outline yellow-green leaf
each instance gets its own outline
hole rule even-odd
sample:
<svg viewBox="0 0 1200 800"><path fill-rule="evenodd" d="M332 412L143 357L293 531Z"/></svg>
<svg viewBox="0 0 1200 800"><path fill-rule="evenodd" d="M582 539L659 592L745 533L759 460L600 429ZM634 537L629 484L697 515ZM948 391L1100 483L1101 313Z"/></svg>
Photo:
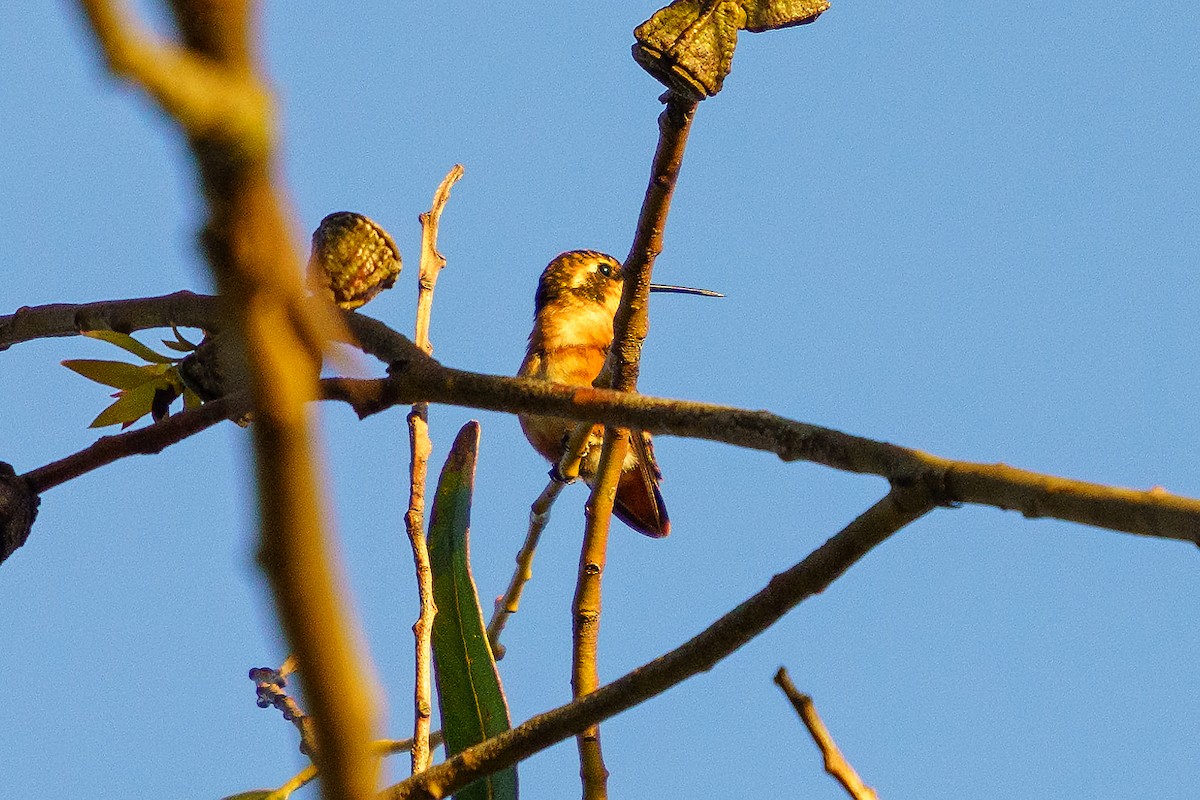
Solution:
<svg viewBox="0 0 1200 800"><path fill-rule="evenodd" d="M162 384L158 382L147 382L130 390L121 392L118 399L93 420L89 427L96 428L118 424L127 427L151 412L155 394Z"/></svg>
<svg viewBox="0 0 1200 800"><path fill-rule="evenodd" d="M251 790L222 798L222 800L265 800L273 795L274 790L270 789L261 789L257 790Z"/></svg>
<svg viewBox="0 0 1200 800"><path fill-rule="evenodd" d="M149 362L162 364L171 363L173 359L159 354L129 335L109 330L97 330L95 331L82 331L83 335L111 343Z"/></svg>
<svg viewBox="0 0 1200 800"><path fill-rule="evenodd" d="M184 387L183 391L184 405L185 409L190 409L198 407L203 403L202 399L193 391L189 388Z"/></svg>
<svg viewBox="0 0 1200 800"><path fill-rule="evenodd" d="M62 360L62 365L82 376L95 382L123 390L130 390L146 382L159 379L162 373L161 367L154 365L137 365L114 361L83 359Z"/></svg>

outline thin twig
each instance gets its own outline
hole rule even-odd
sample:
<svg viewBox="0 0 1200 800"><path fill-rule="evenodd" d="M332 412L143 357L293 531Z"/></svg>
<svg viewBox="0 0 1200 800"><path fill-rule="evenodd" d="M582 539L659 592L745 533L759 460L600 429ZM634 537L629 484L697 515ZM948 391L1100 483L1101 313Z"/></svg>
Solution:
<svg viewBox="0 0 1200 800"><path fill-rule="evenodd" d="M155 454L226 419L236 419L249 407L248 399L243 398L222 398L172 415L158 422L133 430L117 434L103 436L91 445L69 456L29 471L22 476L36 493L40 493L125 457L140 454Z"/></svg>
<svg viewBox="0 0 1200 800"><path fill-rule="evenodd" d="M839 782L854 800L878 800L877 793L863 782L851 764L846 760L819 716L811 697L798 691L791 680L785 667L780 667L773 679L794 707L822 754L826 772Z"/></svg>
<svg viewBox="0 0 1200 800"><path fill-rule="evenodd" d="M523 544L516 556L516 567L507 589L503 595L496 598L492 617L487 630L489 642L495 658L500 661L507 650L499 640L509 618L519 610L519 606L525 585L532 579L532 563L540 537L550 518L550 509L565 484L552 478L531 506L528 532Z"/></svg>
<svg viewBox="0 0 1200 800"><path fill-rule="evenodd" d="M279 787L264 796L261 800L286 800L296 791L309 783L318 776L318 767L311 763L302 770Z"/></svg>
<svg viewBox="0 0 1200 800"><path fill-rule="evenodd" d="M413 775L427 769L431 759L429 739L432 709L432 630L436 608L433 591L433 581L424 522L427 467L432 446L428 431L428 403L418 401L407 416L411 454L409 504L405 519L407 534L412 548L420 605L418 618L413 627L415 640L414 713L414 731L411 764ZM433 350L429 335L434 290L438 276L447 262L436 247L440 218L452 186L463 174L462 165L455 165L438 186L429 211L419 214L422 231L422 246L418 282L418 298L414 342L427 357Z"/></svg>
<svg viewBox="0 0 1200 800"><path fill-rule="evenodd" d="M453 186L465 174L462 165L455 164L439 185L433 198L430 210L419 215L419 219L422 226L422 248L420 261L418 301L414 342L427 355L432 355L433 349L429 337L429 332L434 288L440 271L446 264L446 260L439 251L437 245L440 218Z"/></svg>
<svg viewBox="0 0 1200 800"><path fill-rule="evenodd" d="M363 351L391 365L391 378L374 380L332 379L322 380L323 398L349 402L360 416L422 401L504 412L553 416L719 442L774 453L786 461L803 460L854 473L879 475L891 481L924 481L941 505L968 503L1018 511L1029 518L1053 518L1145 536L1200 543L1200 500L1170 493L1161 487L1136 490L1053 476L1008 466L947 459L926 452L781 417L769 412L457 370L428 358L405 336L362 314L348 313L343 317ZM110 329L127 332L171 325L217 329L226 321L211 297L181 292L163 296L82 304L55 304L24 308L0 318L0 351L18 343L50 337L77 335L82 330Z"/></svg>
<svg viewBox="0 0 1200 800"><path fill-rule="evenodd" d="M277 670L268 667L252 668L249 672L249 678L255 682L258 706L265 708L273 705L285 718L295 726L301 737L300 751L312 758L316 758L317 746L312 718L305 714L297 702L286 690L288 674L296 667L293 657L289 655L284 664Z"/></svg>
<svg viewBox="0 0 1200 800"><path fill-rule="evenodd" d="M561 707L536 716L514 728L470 748L444 762L385 791L386 800L443 798L484 776L504 768L608 718L661 693L692 676L709 669L771 625L805 599L824 590L858 560L897 531L934 508L925 486L896 488L798 564L772 578L767 586L683 645L587 695Z"/></svg>
<svg viewBox="0 0 1200 800"><path fill-rule="evenodd" d="M549 521L551 508L565 485L578 477L583 457L587 449L593 425L581 424L576 426L565 443L563 456L557 466L557 476L552 478L531 506L529 526L527 536L515 559L516 567L506 592L495 600L492 618L488 626L489 643L497 660L504 658L505 648L498 640L509 618L517 612L524 587L532 577L532 563L540 537Z"/></svg>
<svg viewBox="0 0 1200 800"><path fill-rule="evenodd" d="M297 790L318 777L319 771L315 764L310 764L282 785L262 798L262 800L284 800ZM380 755L384 756L411 751L414 743L412 738L402 740L379 740L373 744ZM441 731L435 731L429 734L429 744L434 747L442 744L442 736Z"/></svg>
<svg viewBox="0 0 1200 800"><path fill-rule="evenodd" d="M428 741L432 710L431 636L434 617L437 611L433 593L432 574L424 525L424 494L428 461L432 447L428 431L428 403L415 404L407 417L411 456L409 473L410 481L410 495L405 524L413 555L419 598L419 616L412 628L415 639L414 710L414 745L411 755L411 768L414 775L430 766L430 748Z"/></svg>
<svg viewBox="0 0 1200 800"><path fill-rule="evenodd" d="M651 173L630 251L622 267L624 282L621 302L614 319L614 338L609 360L612 371L612 388L619 391L634 392L637 386L642 346L649 328L648 315L649 286L654 263L663 247L663 235L673 194L675 190L697 102L669 90L666 94L666 107L658 118L659 138L652 164Z"/></svg>

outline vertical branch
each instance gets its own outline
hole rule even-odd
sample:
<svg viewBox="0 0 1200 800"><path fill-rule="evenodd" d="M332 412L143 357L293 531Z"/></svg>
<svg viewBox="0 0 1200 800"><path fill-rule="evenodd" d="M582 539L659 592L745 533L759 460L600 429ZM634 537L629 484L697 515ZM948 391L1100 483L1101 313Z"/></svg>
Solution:
<svg viewBox="0 0 1200 800"><path fill-rule="evenodd" d="M273 590L283 630L305 674L306 699L316 724L317 760L325 777L321 785L326 798L353 800L375 795L379 760L373 748L376 706L376 685L364 668L365 659L328 534L323 479L309 401L316 399L320 357L330 338L344 333L332 307L307 298L285 201L273 178L274 143L270 94L258 70L254 38L255 4L246 0L171 0L182 44L160 40L133 23L119 3L108 0L80 0L112 71L142 87L181 128L193 153L208 213L200 239L220 293L223 310L246 360L255 421L252 429L261 526L260 560Z"/></svg>
<svg viewBox="0 0 1200 800"><path fill-rule="evenodd" d="M432 584L432 575L424 526L424 494L428 460L432 446L428 432L427 403L415 404L407 417L411 455L410 468L410 498L405 520L406 528L413 554L419 600L419 616L412 628L415 639L414 710L414 729L411 762L412 773L416 774L428 768L430 761L429 737L432 709L431 638L433 619L436 612Z"/></svg>
<svg viewBox="0 0 1200 800"><path fill-rule="evenodd" d="M666 107L659 118L659 139L633 243L622 270L624 280L621 302L614 319L614 337L606 368L611 374L611 387L628 393L636 390L641 350L648 331L648 301L653 263L662 249L663 232L697 102L670 91L666 93ZM609 522L631 432L606 427L600 461L590 499L573 613L574 627L572 682L575 698L593 691L599 684L596 655L601 605L601 578L605 563ZM585 798L605 798L607 772L602 761L598 725L593 725L577 737Z"/></svg>
<svg viewBox="0 0 1200 800"><path fill-rule="evenodd" d="M414 344L430 356L433 349L429 337L429 330L434 288L440 271L447 262L437 248L437 241L440 217L453 186L464 174L463 165L455 164L439 185L432 200L430 211L421 213L419 219L422 226L422 248L419 272L419 288Z"/></svg>
<svg viewBox="0 0 1200 800"><path fill-rule="evenodd" d="M419 616L413 627L415 640L414 729L411 763L413 775L423 771L430 765L430 726L432 709L431 644L432 627L436 609L424 521L424 500L428 459L432 448L428 430L428 403L416 403L407 417L411 455L410 468L410 499L405 519L407 534L412 548L420 603ZM419 270L415 344L427 355L432 353L429 331L434 289L438 276L446 261L436 247L440 217L453 185L463 174L463 166L455 164L436 190L430 211L419 214L422 231L422 247Z"/></svg>
<svg viewBox="0 0 1200 800"><path fill-rule="evenodd" d="M845 758L817 713L811 697L798 691L784 667L780 667L773 679L791 703L822 753L826 772L840 783L853 800L879 800L874 790L863 782L853 767Z"/></svg>
<svg viewBox="0 0 1200 800"><path fill-rule="evenodd" d="M579 698L596 690L600 685L597 663L597 652L602 600L601 588L610 523L619 479L628 448L628 435L626 431L606 428L596 481L587 506L586 523L573 606L573 639L572 682L573 696ZM607 771L602 756L599 724L588 727L577 736L584 800L601 800L607 797Z"/></svg>
<svg viewBox="0 0 1200 800"><path fill-rule="evenodd" d="M642 345L649 329L648 312L649 287L653 265L663 246L663 235L673 193L676 185L697 103L669 90L666 94L666 107L659 117L659 140L653 160L650 179L641 210L633 242L622 269L624 280L622 300L614 318L614 340L610 358L612 369L612 388L622 391L636 391Z"/></svg>
<svg viewBox="0 0 1200 800"><path fill-rule="evenodd" d="M653 263L662 249L662 236L697 102L670 91L666 93L666 107L659 118L659 139L633 243L622 270L624 280L621 302L614 319L614 339L605 368L611 375L611 387L620 391L636 391L642 344L648 331L648 301ZM601 579L606 560L608 530L616 492L629 444L630 431L606 427L600 461L589 503L573 611L573 643L572 686L576 699L594 691L599 685L596 654L601 608ZM598 725L590 726L577 737L585 799L596 800L607 797L606 782L608 773L602 759Z"/></svg>

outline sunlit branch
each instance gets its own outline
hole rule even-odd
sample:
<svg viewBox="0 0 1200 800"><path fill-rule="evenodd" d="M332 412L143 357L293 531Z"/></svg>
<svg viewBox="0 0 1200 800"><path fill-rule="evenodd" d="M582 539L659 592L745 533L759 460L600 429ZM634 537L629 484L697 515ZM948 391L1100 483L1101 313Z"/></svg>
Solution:
<svg viewBox="0 0 1200 800"><path fill-rule="evenodd" d="M388 800L444 798L479 778L500 770L614 715L632 707L713 666L770 626L803 600L825 589L851 566L889 536L934 508L925 486L895 487L891 492L794 567L773 577L767 586L686 643L618 679L566 705L534 717L512 729L472 747L443 763L388 789L384 795Z"/></svg>
<svg viewBox="0 0 1200 800"><path fill-rule="evenodd" d="M394 365L390 379L328 379L322 382L323 397L349 402L363 417L395 406L424 401L511 413L543 414L706 440L775 453L785 461L805 460L849 472L925 482L940 504L972 503L1019 511L1029 518L1054 518L1141 535L1200 543L1200 500L1173 494L1162 488L1136 490L1058 477L1004 465L951 460L920 451L790 419L768 412L456 370L428 358L407 338L375 319L351 312L343 318L364 351ZM127 332L171 325L218 328L222 321L212 298L183 292L166 296L75 305L59 304L27 308L0 318L0 351L15 343L106 328Z"/></svg>
<svg viewBox="0 0 1200 800"><path fill-rule="evenodd" d="M791 680L785 668L780 667L773 680L781 689L793 706L822 754L826 772L840 783L853 800L879 800L874 790L863 782L853 767L845 758L818 714L811 697L798 691Z"/></svg>
<svg viewBox="0 0 1200 800"><path fill-rule="evenodd" d="M432 446L428 431L428 403L422 401L414 404L407 418L411 456L410 467L410 497L405 519L406 528L413 554L419 602L419 615L413 629L415 639L414 712L414 729L411 765L413 774L423 771L430 763L429 735L432 706L431 636L436 607L434 598L433 581L424 522L427 467ZM437 248L439 222L452 186L464 174L461 165L455 165L437 188L429 211L421 214L422 242L418 282L418 298L415 328L415 344L427 357L433 350L429 335L433 298L437 278L446 261Z"/></svg>
<svg viewBox="0 0 1200 800"><path fill-rule="evenodd" d="M128 456L155 454L169 446L227 419L236 418L248 408L248 399L221 399L194 408L183 410L156 423L118 434L103 436L91 445L71 455L27 472L23 476L35 492L40 493Z"/></svg>

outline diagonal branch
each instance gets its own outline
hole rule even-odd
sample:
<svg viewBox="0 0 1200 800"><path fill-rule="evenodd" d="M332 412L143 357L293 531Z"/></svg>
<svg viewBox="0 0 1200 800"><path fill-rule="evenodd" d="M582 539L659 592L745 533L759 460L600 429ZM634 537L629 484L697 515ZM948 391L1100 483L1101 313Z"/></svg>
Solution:
<svg viewBox="0 0 1200 800"><path fill-rule="evenodd" d="M840 783L853 800L879 800L876 792L864 783L851 764L847 761L818 714L811 697L798 691L784 667L780 667L773 679L791 703L822 753L826 772Z"/></svg>
<svg viewBox="0 0 1200 800"><path fill-rule="evenodd" d="M896 488L795 566L773 577L767 586L684 644L628 674L568 704L535 717L385 791L386 800L430 799L446 797L469 783L516 762L661 693L692 676L709 669L774 623L799 603L826 588L874 547L933 508L932 499L922 485Z"/></svg>
<svg viewBox="0 0 1200 800"><path fill-rule="evenodd" d="M167 447L204 430L226 419L236 419L244 413L248 406L248 399L242 398L222 398L191 409L187 409L151 425L118 434L103 436L91 445L76 453L28 472L23 476L35 493L40 493L127 456L141 454L157 454Z"/></svg>

